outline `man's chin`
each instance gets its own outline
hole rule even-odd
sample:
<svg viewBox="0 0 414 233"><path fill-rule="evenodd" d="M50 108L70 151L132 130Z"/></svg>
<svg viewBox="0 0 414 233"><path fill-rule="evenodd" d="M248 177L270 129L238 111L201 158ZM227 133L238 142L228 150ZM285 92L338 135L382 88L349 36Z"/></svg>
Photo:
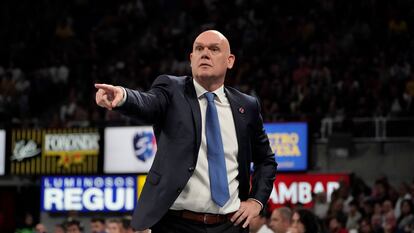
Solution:
<svg viewBox="0 0 414 233"><path fill-rule="evenodd" d="M199 72L195 75L194 76L200 79L211 79L215 77L216 76L209 72Z"/></svg>
<svg viewBox="0 0 414 233"><path fill-rule="evenodd" d="M201 79L211 79L215 77L214 75L210 74L201 74L197 76Z"/></svg>

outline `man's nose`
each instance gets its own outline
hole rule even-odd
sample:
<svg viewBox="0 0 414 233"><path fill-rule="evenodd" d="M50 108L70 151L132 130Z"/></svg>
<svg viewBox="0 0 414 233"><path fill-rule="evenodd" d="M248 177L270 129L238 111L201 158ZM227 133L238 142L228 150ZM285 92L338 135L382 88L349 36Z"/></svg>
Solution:
<svg viewBox="0 0 414 233"><path fill-rule="evenodd" d="M201 59L210 59L210 58L207 54L203 54L201 57Z"/></svg>
<svg viewBox="0 0 414 233"><path fill-rule="evenodd" d="M211 55L211 51L207 48L205 48L202 50L201 57L201 58L208 59L209 59Z"/></svg>

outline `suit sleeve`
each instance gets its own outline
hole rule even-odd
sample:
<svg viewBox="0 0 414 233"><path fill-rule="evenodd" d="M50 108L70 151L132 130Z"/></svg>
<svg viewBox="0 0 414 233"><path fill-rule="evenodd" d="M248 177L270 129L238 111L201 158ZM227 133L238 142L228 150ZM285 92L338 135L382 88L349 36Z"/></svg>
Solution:
<svg viewBox="0 0 414 233"><path fill-rule="evenodd" d="M255 122L254 131L251 138L252 142L252 158L254 165L254 170L252 178L252 186L251 191L249 197L255 199L259 201L264 205L266 204L273 188L273 184L276 176L277 165L274 154L271 149L267 135L264 129L263 122L260 112L260 107L258 101L256 100L257 109L257 113L255 113Z"/></svg>
<svg viewBox="0 0 414 233"><path fill-rule="evenodd" d="M149 91L145 92L125 88L126 94L126 100L124 104L116 108L116 110L127 116L139 118L147 123L153 124L157 122L161 117L165 111L170 101L171 86L172 84L171 79L167 76L164 75L157 78L152 85Z"/></svg>

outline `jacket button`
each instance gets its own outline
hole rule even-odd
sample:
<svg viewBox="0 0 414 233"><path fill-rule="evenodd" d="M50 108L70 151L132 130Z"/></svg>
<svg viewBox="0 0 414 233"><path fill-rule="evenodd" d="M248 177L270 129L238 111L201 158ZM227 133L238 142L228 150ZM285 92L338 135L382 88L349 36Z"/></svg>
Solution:
<svg viewBox="0 0 414 233"><path fill-rule="evenodd" d="M178 188L177 191L177 193L181 193L182 189L180 188Z"/></svg>
<svg viewBox="0 0 414 233"><path fill-rule="evenodd" d="M189 172L193 172L195 168L193 167L189 167L188 170Z"/></svg>

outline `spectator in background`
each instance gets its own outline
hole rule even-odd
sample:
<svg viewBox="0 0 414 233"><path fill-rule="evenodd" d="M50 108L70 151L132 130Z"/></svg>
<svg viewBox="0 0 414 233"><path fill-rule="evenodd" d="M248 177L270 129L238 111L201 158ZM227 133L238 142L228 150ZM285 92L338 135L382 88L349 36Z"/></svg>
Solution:
<svg viewBox="0 0 414 233"><path fill-rule="evenodd" d="M336 198L338 199L333 199L331 202L327 217L330 218L336 217L341 223L343 227L344 226L346 222L347 217L343 210L343 204L344 200L341 198Z"/></svg>
<svg viewBox="0 0 414 233"><path fill-rule="evenodd" d="M328 232L331 233L348 233L348 230L344 228L343 224L340 220L339 217L335 216L333 217L331 217L328 221Z"/></svg>
<svg viewBox="0 0 414 233"><path fill-rule="evenodd" d="M401 205L403 201L408 199L412 199L412 196L410 195L409 188L410 188L408 184L404 182L405 183L401 183L398 189L398 192L399 196L395 204L394 212L396 218L399 218L401 214L401 209L402 205Z"/></svg>
<svg viewBox="0 0 414 233"><path fill-rule="evenodd" d="M374 207L375 203L370 198L364 197L366 198L360 198L364 200L362 200L362 213L363 217L366 217L371 218L371 217L374 213Z"/></svg>
<svg viewBox="0 0 414 233"><path fill-rule="evenodd" d="M269 229L266 224L267 223L266 212L266 211L262 210L259 215L255 217L250 221L249 228L249 232L252 233L272 233L272 230Z"/></svg>
<svg viewBox="0 0 414 233"><path fill-rule="evenodd" d="M273 230L274 233L286 233L291 224L292 212L291 208L285 207L282 207L274 209L271 215L269 223L269 227Z"/></svg>
<svg viewBox="0 0 414 233"><path fill-rule="evenodd" d="M380 178L376 180L372 191L372 195L371 195L374 200L379 202L380 203L381 203L387 199L389 199L388 196L389 186L388 182L386 178Z"/></svg>
<svg viewBox="0 0 414 233"><path fill-rule="evenodd" d="M314 204L312 208L312 209L316 216L320 219L325 219L326 216L329 209L329 205L327 202L326 192L321 192L320 193L316 193L314 197Z"/></svg>
<svg viewBox="0 0 414 233"><path fill-rule="evenodd" d="M32 233L33 231L34 226L33 225L33 217L31 213L25 213L22 225L17 228L16 233Z"/></svg>
<svg viewBox="0 0 414 233"><path fill-rule="evenodd" d="M65 228L64 224L57 224L54 226L54 230L53 233L65 233Z"/></svg>
<svg viewBox="0 0 414 233"><path fill-rule="evenodd" d="M77 220L71 220L66 223L66 233L83 233L83 227L82 227L80 222Z"/></svg>
<svg viewBox="0 0 414 233"><path fill-rule="evenodd" d="M374 232L380 232L384 229L382 229L383 225L383 219L382 214L381 203L377 202L375 202L374 205L374 209L373 213L371 217L371 225Z"/></svg>
<svg viewBox="0 0 414 233"><path fill-rule="evenodd" d="M47 233L47 230L44 224L40 223L36 224L36 225L34 229L34 233Z"/></svg>
<svg viewBox="0 0 414 233"><path fill-rule="evenodd" d="M372 227L371 222L369 218L364 218L359 222L359 226L358 231L360 233L374 233L374 231Z"/></svg>
<svg viewBox="0 0 414 233"><path fill-rule="evenodd" d="M316 233L320 232L320 226L319 226L317 217L313 213L313 212L307 209L299 209L295 210L292 216L291 225L288 231L290 233Z"/></svg>
<svg viewBox="0 0 414 233"><path fill-rule="evenodd" d="M392 204L391 200L385 200L382 204L383 223L383 227L385 231L386 230L388 229L388 232L392 232L395 230L396 226L396 219L394 214L393 203Z"/></svg>
<svg viewBox="0 0 414 233"><path fill-rule="evenodd" d="M414 229L413 227L414 225L414 205L412 199L406 199L401 202L401 214L397 220L397 232L409 232Z"/></svg>
<svg viewBox="0 0 414 233"><path fill-rule="evenodd" d="M342 203L342 210L344 214L348 214L349 210L350 206L349 208L350 203L354 200L354 198L351 194L349 185L343 182L342 181L338 190L338 196L343 200Z"/></svg>
<svg viewBox="0 0 414 233"><path fill-rule="evenodd" d="M122 223L120 219L109 219L107 222L107 232L110 233L122 233Z"/></svg>
<svg viewBox="0 0 414 233"><path fill-rule="evenodd" d="M105 219L101 218L92 218L90 222L90 226L91 230L92 233L106 233L105 228Z"/></svg>
<svg viewBox="0 0 414 233"><path fill-rule="evenodd" d="M358 205L356 201L354 200L355 201L351 201L349 205L349 210L346 223L346 228L349 230L358 228L358 223L362 217L362 216L358 209Z"/></svg>

